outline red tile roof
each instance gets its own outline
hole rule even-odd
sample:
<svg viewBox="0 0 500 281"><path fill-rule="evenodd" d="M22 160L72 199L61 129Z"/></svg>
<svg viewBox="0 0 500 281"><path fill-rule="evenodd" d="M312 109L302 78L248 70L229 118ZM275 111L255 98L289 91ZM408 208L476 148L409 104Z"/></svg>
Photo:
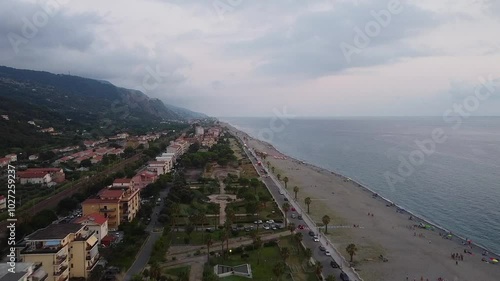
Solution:
<svg viewBox="0 0 500 281"><path fill-rule="evenodd" d="M109 203L118 203L121 201L118 199L107 199L93 198L89 198L82 202L82 204L92 204Z"/></svg>
<svg viewBox="0 0 500 281"><path fill-rule="evenodd" d="M22 172L18 172L17 175L20 178L42 178L49 174L48 172L38 172L24 171L20 171Z"/></svg>
<svg viewBox="0 0 500 281"><path fill-rule="evenodd" d="M124 191L118 189L114 190L108 189L104 189L100 192L98 193L99 197L103 198L104 199L111 199L120 198L123 196L124 192Z"/></svg>
<svg viewBox="0 0 500 281"><path fill-rule="evenodd" d="M102 224L106 223L107 219L98 213L94 213L84 216L81 217L75 220L75 223L83 223L89 221L95 222L96 223L100 225L104 225Z"/></svg>
<svg viewBox="0 0 500 281"><path fill-rule="evenodd" d="M113 183L113 184L118 183L131 183L132 179L126 178L122 178L118 179L115 179Z"/></svg>
<svg viewBox="0 0 500 281"><path fill-rule="evenodd" d="M46 172L51 173L62 172L62 169L60 168L30 168L26 170L32 172Z"/></svg>

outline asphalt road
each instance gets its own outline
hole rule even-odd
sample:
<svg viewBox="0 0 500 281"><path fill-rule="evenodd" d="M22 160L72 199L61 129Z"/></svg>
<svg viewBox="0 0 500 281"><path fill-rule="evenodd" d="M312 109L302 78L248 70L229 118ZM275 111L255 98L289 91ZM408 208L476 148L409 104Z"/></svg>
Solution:
<svg viewBox="0 0 500 281"><path fill-rule="evenodd" d="M334 275L339 281L342 269L334 268L330 265L331 261L333 260L344 269L350 280L359 280L350 267L346 264L344 259L337 253L323 235L320 234L319 242L315 242L309 234L312 230L317 236L319 232L318 228L314 222L300 206L297 202L294 201L293 190L289 193L274 176L267 169L263 163L260 167L257 162L260 161L264 163L264 159L259 159L253 152L248 150L248 148L244 148L244 150L264 182L280 208L280 210L287 197L289 203L296 211L290 210L287 215L288 222L293 222L296 226L303 225L305 229L301 230L297 228L296 232L301 232L303 235L303 243L306 247L311 249L313 253L313 258L318 261L323 265L323 276ZM320 245L326 248L331 254L331 256L326 256L325 252L319 249ZM293 219L291 215L295 213L297 217L300 213L304 220ZM268 177L265 176L267 175L261 171L266 170ZM240 143L244 143L241 139ZM280 189L283 194L280 194Z"/></svg>
<svg viewBox="0 0 500 281"><path fill-rule="evenodd" d="M146 241L141 248L138 253L136 259L125 275L124 281L130 281L134 275L140 273L147 264L151 255L153 248L155 242L160 238L162 234L162 230L155 232L154 230L157 226L157 221L159 212L163 208L164 204L164 200L162 200L159 206L154 206L153 211L149 225L146 227L146 231L150 233ZM170 188L160 192L160 197L163 199L168 195Z"/></svg>

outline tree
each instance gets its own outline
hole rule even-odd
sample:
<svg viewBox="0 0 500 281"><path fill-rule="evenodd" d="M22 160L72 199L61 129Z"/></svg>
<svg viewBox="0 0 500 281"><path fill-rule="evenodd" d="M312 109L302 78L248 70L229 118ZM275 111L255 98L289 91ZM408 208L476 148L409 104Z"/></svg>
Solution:
<svg viewBox="0 0 500 281"><path fill-rule="evenodd" d="M185 231L187 235L187 236L190 240L190 235L191 235L195 228L193 224L190 223L185 226Z"/></svg>
<svg viewBox="0 0 500 281"><path fill-rule="evenodd" d="M352 244L349 244L346 248L347 253L350 255L350 262L354 261L353 260L353 257L356 253L358 250L355 244L351 243Z"/></svg>
<svg viewBox="0 0 500 281"><path fill-rule="evenodd" d="M276 172L275 171L275 167L274 166L272 167L271 168L272 173Z"/></svg>
<svg viewBox="0 0 500 281"><path fill-rule="evenodd" d="M320 276L322 272L323 268L323 265L319 262L317 262L316 265L315 272L317 276Z"/></svg>
<svg viewBox="0 0 500 281"><path fill-rule="evenodd" d="M270 163L271 162L267 161L267 166L268 170L270 167Z"/></svg>
<svg viewBox="0 0 500 281"><path fill-rule="evenodd" d="M142 281L143 279L142 275L140 274L135 274L134 276L133 274L131 281Z"/></svg>
<svg viewBox="0 0 500 281"><path fill-rule="evenodd" d="M292 235L294 231L295 231L296 227L295 223L291 222L293 223L291 223L288 225L288 229L291 233Z"/></svg>
<svg viewBox="0 0 500 281"><path fill-rule="evenodd" d="M281 174L277 174L277 176L276 176L279 182L281 179Z"/></svg>
<svg viewBox="0 0 500 281"><path fill-rule="evenodd" d="M205 236L205 243L207 247L207 261L210 261L210 248L213 243L214 242L211 234L210 233Z"/></svg>
<svg viewBox="0 0 500 281"><path fill-rule="evenodd" d="M294 237L295 241L300 245L300 241L301 242L303 238L303 234L301 232L297 232Z"/></svg>
<svg viewBox="0 0 500 281"><path fill-rule="evenodd" d="M298 186L294 186L293 190L295 195L295 200L297 200L297 194L299 191L299 187Z"/></svg>
<svg viewBox="0 0 500 281"><path fill-rule="evenodd" d="M154 262L150 267L150 275L151 279L156 280L158 280L160 278L161 274L161 270L157 262Z"/></svg>
<svg viewBox="0 0 500 281"><path fill-rule="evenodd" d="M224 247L224 243L226 240L228 236L227 232L223 231L222 231L220 232L219 233L219 239L221 242L221 253L223 257L224 260L225 258L225 254ZM227 252L227 249L226 250Z"/></svg>
<svg viewBox="0 0 500 281"><path fill-rule="evenodd" d="M172 215L172 222L173 228L176 228L176 222L181 210L180 207L181 206L177 203L173 203L171 206L171 210L170 208Z"/></svg>
<svg viewBox="0 0 500 281"><path fill-rule="evenodd" d="M310 197L306 197L305 199L305 203L307 206L307 212L309 215L310 211L310 207L311 201L312 201Z"/></svg>
<svg viewBox="0 0 500 281"><path fill-rule="evenodd" d="M306 248L308 249L305 249L305 255L307 259L310 259L312 257L312 253L313 254L311 249L310 248Z"/></svg>
<svg viewBox="0 0 500 281"><path fill-rule="evenodd" d="M287 184L289 180L288 177L285 176L283 179L284 185L285 183L285 187L287 190Z"/></svg>
<svg viewBox="0 0 500 281"><path fill-rule="evenodd" d="M287 259L290 255L290 251L288 247L285 247L281 248L280 254L284 261L285 263Z"/></svg>
<svg viewBox="0 0 500 281"><path fill-rule="evenodd" d="M87 168L92 166L92 163L90 159L84 159L86 160L82 160L80 163L80 166L83 167L87 167Z"/></svg>
<svg viewBox="0 0 500 281"><path fill-rule="evenodd" d="M284 219L285 223L285 227L287 227L287 213L290 209L290 204L288 202L284 202L286 203L283 203L282 208L283 209L285 218Z"/></svg>
<svg viewBox="0 0 500 281"><path fill-rule="evenodd" d="M326 277L326 281L336 281L336 277L333 275L329 275Z"/></svg>
<svg viewBox="0 0 500 281"><path fill-rule="evenodd" d="M257 264L260 264L260 248L261 248L263 243L262 242L260 235L256 234L255 234L252 239L253 239L253 245L256 250L257 248Z"/></svg>
<svg viewBox="0 0 500 281"><path fill-rule="evenodd" d="M277 278L277 280L281 280L281 276L284 274L285 270L285 264L282 262L278 262L273 268L273 272L274 274Z"/></svg>
<svg viewBox="0 0 500 281"><path fill-rule="evenodd" d="M322 217L322 221L325 226L325 234L329 233L328 232L328 225L330 222L330 217L328 215L325 215Z"/></svg>

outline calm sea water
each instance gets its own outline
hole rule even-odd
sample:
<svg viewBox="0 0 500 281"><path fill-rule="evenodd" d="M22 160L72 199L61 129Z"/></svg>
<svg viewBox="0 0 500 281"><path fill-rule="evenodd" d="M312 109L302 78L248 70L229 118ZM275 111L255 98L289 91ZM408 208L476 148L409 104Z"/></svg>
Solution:
<svg viewBox="0 0 500 281"><path fill-rule="evenodd" d="M460 127L456 128L437 117L416 117L414 118L357 118L335 119L289 119L287 123L277 122L273 123L271 118L220 118L254 137L270 142L280 151L293 157L352 178L399 205L428 220L490 249L500 254L500 118L490 117L478 117L466 119ZM431 142L432 131L441 130L443 137L436 139L442 143L432 142L436 145L433 153ZM427 140L427 146L423 149L418 146L417 142Z"/></svg>

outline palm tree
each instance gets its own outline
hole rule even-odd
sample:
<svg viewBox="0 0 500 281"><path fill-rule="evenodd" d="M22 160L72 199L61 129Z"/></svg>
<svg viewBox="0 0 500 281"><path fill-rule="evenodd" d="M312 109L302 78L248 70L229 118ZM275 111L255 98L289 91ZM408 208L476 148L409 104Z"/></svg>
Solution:
<svg viewBox="0 0 500 281"><path fill-rule="evenodd" d="M288 231L289 229L292 235L295 230L296 228L295 222L294 224L293 222L288 225Z"/></svg>
<svg viewBox="0 0 500 281"><path fill-rule="evenodd" d="M210 248L214 241L213 242L212 235L210 233L205 236L205 243L207 247L207 261L210 261Z"/></svg>
<svg viewBox="0 0 500 281"><path fill-rule="evenodd" d="M336 281L336 277L333 275L329 275L326 277L326 281Z"/></svg>
<svg viewBox="0 0 500 281"><path fill-rule="evenodd" d="M299 191L299 187L298 186L294 186L293 190L295 194L295 200L297 200L297 194Z"/></svg>
<svg viewBox="0 0 500 281"><path fill-rule="evenodd" d="M267 166L268 170L270 167L270 163L271 162L267 161Z"/></svg>
<svg viewBox="0 0 500 281"><path fill-rule="evenodd" d="M172 220L173 226L173 228L176 228L176 222L180 213L181 209L179 204L177 203L173 203L171 206L171 210L173 218ZM178 232L178 228L177 226L177 230Z"/></svg>
<svg viewBox="0 0 500 281"><path fill-rule="evenodd" d="M285 183L285 187L287 190L287 184L289 180L288 177L285 176L283 179L284 185Z"/></svg>
<svg viewBox="0 0 500 281"><path fill-rule="evenodd" d="M150 269L150 276L152 280L158 280L160 278L161 274L161 270L157 262L155 262L151 264Z"/></svg>
<svg viewBox="0 0 500 281"><path fill-rule="evenodd" d="M283 247L280 252L281 257L283 258L284 262L286 262L286 260L290 255L290 249L289 251L288 247Z"/></svg>
<svg viewBox="0 0 500 281"><path fill-rule="evenodd" d="M275 167L274 166L272 167L271 168L272 173L276 172L275 171Z"/></svg>
<svg viewBox="0 0 500 281"><path fill-rule="evenodd" d="M320 276L322 272L323 268L323 265L319 262L317 262L316 265L315 272L317 276Z"/></svg>
<svg viewBox="0 0 500 281"><path fill-rule="evenodd" d="M221 242L221 253L224 260L225 258L224 243L226 239L227 235L228 234L224 231L220 231L219 233L219 237L218 237Z"/></svg>
<svg viewBox="0 0 500 281"><path fill-rule="evenodd" d="M261 248L263 243L262 242L260 235L256 234L253 239L253 245L256 250L257 248L257 264L260 264L260 248Z"/></svg>
<svg viewBox="0 0 500 281"><path fill-rule="evenodd" d="M277 278L277 280L281 280L281 276L284 274L285 270L285 264L282 262L278 262L273 268L273 272L274 274Z"/></svg>
<svg viewBox="0 0 500 281"><path fill-rule="evenodd" d="M310 210L310 205L312 201L310 197L306 197L305 199L305 203L307 206L307 211L308 215L310 213L309 208Z"/></svg>
<svg viewBox="0 0 500 281"><path fill-rule="evenodd" d="M324 222L325 228L325 234L329 233L327 232L328 228L328 226L329 222L330 224L330 217L328 215L324 215L322 219L323 224Z"/></svg>
<svg viewBox="0 0 500 281"><path fill-rule="evenodd" d="M279 182L281 179L281 174L277 174L276 176Z"/></svg>
<svg viewBox="0 0 500 281"><path fill-rule="evenodd" d="M310 248L306 248L308 249L305 249L305 255L308 260L312 257L313 253L311 249Z"/></svg>
<svg viewBox="0 0 500 281"><path fill-rule="evenodd" d="M286 203L283 203L282 207L283 209L285 218L284 219L285 223L285 227L287 227L287 213L290 209L290 204L288 202L284 202Z"/></svg>
<svg viewBox="0 0 500 281"><path fill-rule="evenodd" d="M294 237L294 238L297 242L299 245L303 238L303 234L301 232L297 232Z"/></svg>
<svg viewBox="0 0 500 281"><path fill-rule="evenodd" d="M349 244L346 248L347 253L350 255L350 262L353 262L353 257L356 253L358 250L355 244L351 243L352 244Z"/></svg>

